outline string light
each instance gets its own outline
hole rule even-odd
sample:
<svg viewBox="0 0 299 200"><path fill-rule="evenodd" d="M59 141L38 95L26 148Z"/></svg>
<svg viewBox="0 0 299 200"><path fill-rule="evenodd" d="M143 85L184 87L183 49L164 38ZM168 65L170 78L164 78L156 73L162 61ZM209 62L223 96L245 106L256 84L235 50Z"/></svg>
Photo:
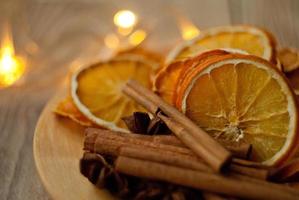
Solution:
<svg viewBox="0 0 299 200"><path fill-rule="evenodd" d="M119 10L114 16L114 24L118 27L127 29L132 27L136 24L137 20L137 18L135 14L132 11L128 10Z"/></svg>
<svg viewBox="0 0 299 200"><path fill-rule="evenodd" d="M200 34L200 30L189 20L183 17L179 17L178 20L178 22L182 38L185 40L190 40L196 37Z"/></svg>
<svg viewBox="0 0 299 200"><path fill-rule="evenodd" d="M134 46L137 46L138 45L146 38L147 34L144 30L138 29L140 30L137 30L130 35L129 38L129 43Z"/></svg>
<svg viewBox="0 0 299 200"><path fill-rule="evenodd" d="M24 60L19 57L15 56L14 48L10 30L9 28L5 28L4 31L0 55L0 87L6 87L11 85L17 81L23 74L25 70Z"/></svg>

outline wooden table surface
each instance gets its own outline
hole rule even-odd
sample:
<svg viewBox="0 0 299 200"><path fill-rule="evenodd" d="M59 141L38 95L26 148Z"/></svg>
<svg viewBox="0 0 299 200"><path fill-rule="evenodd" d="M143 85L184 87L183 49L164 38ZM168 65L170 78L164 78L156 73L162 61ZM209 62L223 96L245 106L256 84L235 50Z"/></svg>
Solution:
<svg viewBox="0 0 299 200"><path fill-rule="evenodd" d="M212 26L230 24L252 24L267 28L276 35L280 46L291 46L299 48L299 0L204 0L174 1L169 0L161 2L157 0L149 1L145 0L138 4L132 1L78 0L71 1L65 0L61 1L55 0L13 0L0 2L0 13L6 13L6 18L0 18L0 25L9 19L13 27L16 46L22 54L26 55L28 62L28 72L23 82L16 86L9 88L0 91L0 199L23 200L50 199L50 195L44 189L36 170L32 150L33 134L37 120L46 102L65 81L65 76L70 66L77 65L95 57L100 52L103 45L103 35L111 30L112 13L121 8L128 8L137 11L145 25L151 27L152 33L148 43L153 48L158 48L160 44L169 47L179 39L179 32L176 27L173 14L168 10L177 10L188 17L199 27L203 29Z"/></svg>

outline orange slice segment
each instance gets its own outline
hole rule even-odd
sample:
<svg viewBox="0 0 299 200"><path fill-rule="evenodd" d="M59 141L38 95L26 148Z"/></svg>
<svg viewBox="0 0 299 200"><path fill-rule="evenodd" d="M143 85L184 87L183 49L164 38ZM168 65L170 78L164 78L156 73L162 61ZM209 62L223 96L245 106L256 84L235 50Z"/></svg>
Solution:
<svg viewBox="0 0 299 200"><path fill-rule="evenodd" d="M298 113L296 101L293 93L284 76L268 62L255 56L231 54L219 58L206 63L204 67L198 68L192 79L187 79L182 83L188 86L180 93L182 101L179 108L190 118L201 127L214 137L237 142L242 140L253 145L253 149L252 160L261 162L269 166L281 163L290 157L294 153L299 134L297 130L298 120Z"/></svg>
<svg viewBox="0 0 299 200"><path fill-rule="evenodd" d="M273 36L267 32L263 30L253 26L244 26L229 26L217 27L202 31L199 36L191 41L187 41L171 51L167 57L165 62L168 64L174 61L183 60L190 58L205 50L210 49L228 48L239 49L244 51L250 54L258 56L263 58L274 63L276 62L275 57L275 40Z"/></svg>
<svg viewBox="0 0 299 200"><path fill-rule="evenodd" d="M140 83L149 88L151 87L150 81L150 77L153 72L155 66L145 60L135 56L127 56L125 57L119 57L107 62L101 62L83 69L73 75L71 85L71 96L76 106L80 111L83 114L90 120L96 124L103 127L117 131L123 131L128 132L124 123L121 119L122 117L130 115L136 111L145 111L142 107L128 97L122 94L122 86L130 79L134 79L139 81Z"/></svg>
<svg viewBox="0 0 299 200"><path fill-rule="evenodd" d="M178 61L171 64L158 72L154 78L154 84L153 82L154 90L159 96L160 96L167 102L171 104L175 104L175 92L180 85L179 80L180 80L180 76L184 76L187 72L193 68L193 63L205 62L208 59L212 59L220 55L224 55L229 53L223 50L213 50L211 51L204 52L193 58L190 58L184 61Z"/></svg>

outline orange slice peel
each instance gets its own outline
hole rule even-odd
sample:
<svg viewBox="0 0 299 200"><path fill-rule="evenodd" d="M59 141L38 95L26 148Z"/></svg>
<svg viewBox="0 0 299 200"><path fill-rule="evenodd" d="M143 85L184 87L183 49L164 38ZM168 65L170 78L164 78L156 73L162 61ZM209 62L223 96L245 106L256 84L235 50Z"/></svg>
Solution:
<svg viewBox="0 0 299 200"><path fill-rule="evenodd" d="M69 118L75 122L83 126L88 126L86 127L94 126L94 123L84 116L77 108L73 102L71 97L69 96L66 97L66 98L59 102L57 106L55 107L54 112L59 115L62 116Z"/></svg>

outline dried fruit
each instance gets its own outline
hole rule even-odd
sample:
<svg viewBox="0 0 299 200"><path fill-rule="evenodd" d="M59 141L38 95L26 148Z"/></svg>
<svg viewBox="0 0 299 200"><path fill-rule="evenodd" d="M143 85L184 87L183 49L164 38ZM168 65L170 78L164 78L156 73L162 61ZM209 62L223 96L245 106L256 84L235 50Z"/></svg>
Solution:
<svg viewBox="0 0 299 200"><path fill-rule="evenodd" d="M266 165L273 165L278 164L286 160L293 155L299 139L298 124L298 110L295 96L282 73L277 70L275 66L264 60L255 56L235 54L221 56L200 65L191 72L189 77L182 81L183 86L178 94L179 102L178 107L190 118L214 137L235 141L239 141L243 140L253 145L252 160L262 162Z"/></svg>
<svg viewBox="0 0 299 200"><path fill-rule="evenodd" d="M277 56L282 65L284 73L285 72L290 72L298 68L299 68L299 52L297 49L291 48L283 48L278 51Z"/></svg>
<svg viewBox="0 0 299 200"><path fill-rule="evenodd" d="M155 52L148 49L137 46L137 47L132 48L123 50L118 52L117 55L117 56L132 55L137 55L145 57L147 59L157 63L162 63L164 60L163 56Z"/></svg>
<svg viewBox="0 0 299 200"><path fill-rule="evenodd" d="M94 126L94 123L84 116L77 108L74 104L71 97L69 96L66 97L66 98L59 102L54 111L57 114L62 116L67 117L71 119L77 123L83 126Z"/></svg>
<svg viewBox="0 0 299 200"><path fill-rule="evenodd" d="M208 59L212 59L218 57L218 56L228 54L228 52L223 50L212 50L199 54L199 55L184 61L178 61L171 64L164 68L158 72L154 79L154 91L160 96L167 102L171 104L174 104L175 98L175 93L176 89L181 86L180 85L179 80L180 80L180 76L184 76L184 75L187 71L192 70L193 64L193 63L204 62Z"/></svg>
<svg viewBox="0 0 299 200"><path fill-rule="evenodd" d="M202 31L198 37L191 41L186 42L176 48L170 53L166 59L166 64L172 63L173 61L184 60L197 55L201 52L210 49L228 48L239 49L244 51L250 54L258 56L263 58L274 63L276 62L275 53L276 44L275 39L271 34L259 28L252 26L248 26L241 25L237 26L227 26L217 27Z"/></svg>
<svg viewBox="0 0 299 200"><path fill-rule="evenodd" d="M106 62L101 62L87 67L79 71L73 75L71 85L71 94L73 102L83 115L94 123L102 127L117 131L129 132L121 118L129 115L134 112L144 110L142 107L125 95L121 91L124 84L131 78L136 79L146 87L150 88L151 84L150 77L156 66L144 59L136 56L127 56L123 57L118 57Z"/></svg>
<svg viewBox="0 0 299 200"><path fill-rule="evenodd" d="M278 58L282 64L283 70L288 78L290 82L292 87L297 95L299 95L299 50L292 48L284 48L278 51Z"/></svg>

